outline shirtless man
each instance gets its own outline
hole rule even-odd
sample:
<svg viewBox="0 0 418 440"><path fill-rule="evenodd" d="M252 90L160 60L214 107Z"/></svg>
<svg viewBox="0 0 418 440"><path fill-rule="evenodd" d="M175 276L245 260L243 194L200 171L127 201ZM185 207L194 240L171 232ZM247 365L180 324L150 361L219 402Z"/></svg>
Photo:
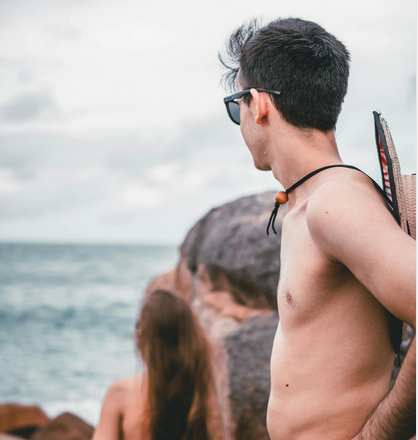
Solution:
<svg viewBox="0 0 418 440"><path fill-rule="evenodd" d="M267 427L271 440L407 440L415 434L415 339L409 350L394 386L389 392L389 384L395 355L390 336L388 311L415 329L416 256L415 241L401 230L368 177L353 169L331 168L317 174L289 193L289 207L282 226L281 273L277 296L280 319L274 342L271 360L271 390L267 414ZM325 166L342 164L335 140L334 130L346 91L349 69L349 55L343 44L315 23L297 19L279 19L260 29L255 22L243 26L230 37L227 56L219 57L228 71L225 82L245 94L229 97L228 112L233 121L240 124L241 131L258 170L272 170L274 177L286 188L314 170Z"/></svg>

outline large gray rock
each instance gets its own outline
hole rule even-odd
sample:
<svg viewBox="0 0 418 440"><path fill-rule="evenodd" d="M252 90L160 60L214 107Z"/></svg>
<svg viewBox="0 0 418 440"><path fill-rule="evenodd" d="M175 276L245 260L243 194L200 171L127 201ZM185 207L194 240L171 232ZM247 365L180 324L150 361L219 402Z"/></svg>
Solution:
<svg viewBox="0 0 418 440"><path fill-rule="evenodd" d="M270 358L273 342L279 319L275 312L267 315L248 318L236 331L232 332L225 337L225 345L228 353L229 395L233 422L234 438L239 439L269 439L265 423L267 410L267 406L270 390Z"/></svg>
<svg viewBox="0 0 418 440"><path fill-rule="evenodd" d="M276 290L279 277L280 267L281 222L288 207L281 207L276 222L277 236L270 229L270 235L266 236L266 229L274 201L275 192L267 192L259 195L244 197L232 202L213 209L200 220L190 231L181 247L182 254L187 256L187 267L193 274L197 273L199 264L203 264L209 276L214 290L229 290L239 304L243 304L255 308L277 308Z"/></svg>

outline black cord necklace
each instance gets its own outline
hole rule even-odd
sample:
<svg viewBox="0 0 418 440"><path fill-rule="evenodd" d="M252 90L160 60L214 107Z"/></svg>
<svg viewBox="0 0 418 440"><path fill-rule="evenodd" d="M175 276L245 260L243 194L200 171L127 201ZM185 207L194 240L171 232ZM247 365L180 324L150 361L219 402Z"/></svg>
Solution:
<svg viewBox="0 0 418 440"><path fill-rule="evenodd" d="M354 166L341 164L336 165L331 165L320 168L312 172L305 176L285 191L282 191L276 194L275 199L275 204L268 223L266 232L269 236L269 229L271 225L273 232L277 235L274 225L280 205L286 204L288 201L288 194L307 180L320 172L330 168L341 167L353 169L361 172L371 179L373 183L376 188L385 199L392 208L392 203L380 186L369 176L361 170Z"/></svg>

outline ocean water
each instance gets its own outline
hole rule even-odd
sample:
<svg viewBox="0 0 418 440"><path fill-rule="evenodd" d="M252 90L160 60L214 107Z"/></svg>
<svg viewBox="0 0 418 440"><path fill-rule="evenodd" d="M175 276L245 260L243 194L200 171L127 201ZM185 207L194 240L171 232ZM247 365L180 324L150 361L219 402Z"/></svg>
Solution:
<svg viewBox="0 0 418 440"><path fill-rule="evenodd" d="M102 400L109 385L115 380L141 371L142 366L136 355L133 336L135 324L145 288L152 277L174 267L178 259L178 249L173 246L58 245L54 244L12 244L0 243L0 403L12 402L40 405L51 418L65 411L73 412L95 426L98 422Z"/></svg>

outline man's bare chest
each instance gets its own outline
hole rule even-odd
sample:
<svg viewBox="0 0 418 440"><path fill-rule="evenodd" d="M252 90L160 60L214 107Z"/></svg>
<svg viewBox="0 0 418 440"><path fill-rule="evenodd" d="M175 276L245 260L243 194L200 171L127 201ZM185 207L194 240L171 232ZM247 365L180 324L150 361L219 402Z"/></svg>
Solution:
<svg viewBox="0 0 418 440"><path fill-rule="evenodd" d="M314 313L318 313L319 309L326 307L329 302L334 300L338 291L338 287L346 274L343 266L331 261L319 251L310 234L304 215L289 216L283 221L281 252L281 266L277 300L281 320L304 320Z"/></svg>

